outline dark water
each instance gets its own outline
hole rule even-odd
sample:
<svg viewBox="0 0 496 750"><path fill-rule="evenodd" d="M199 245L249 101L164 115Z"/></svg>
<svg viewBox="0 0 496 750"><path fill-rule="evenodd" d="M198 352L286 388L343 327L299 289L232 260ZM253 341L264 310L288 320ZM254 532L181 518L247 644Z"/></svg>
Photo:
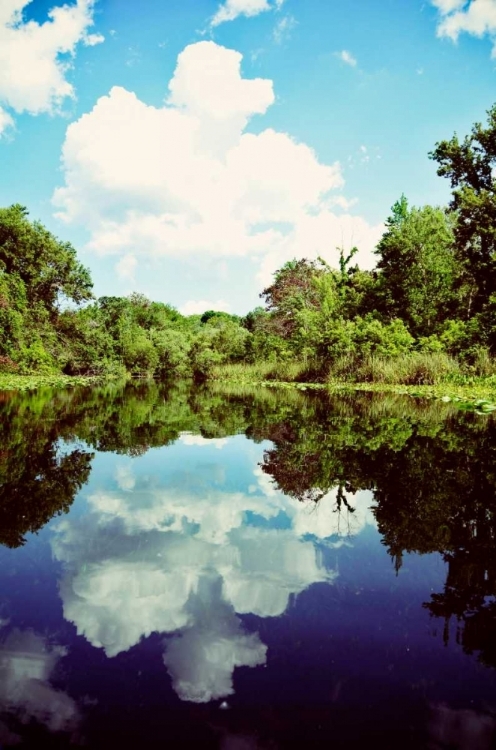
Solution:
<svg viewBox="0 0 496 750"><path fill-rule="evenodd" d="M487 749L496 747L496 426L492 417L460 413L450 404L367 396L333 398L302 393L195 388L182 384L173 387L146 385L0 396L0 746L120 748L221 748L225 750L284 747Z"/></svg>

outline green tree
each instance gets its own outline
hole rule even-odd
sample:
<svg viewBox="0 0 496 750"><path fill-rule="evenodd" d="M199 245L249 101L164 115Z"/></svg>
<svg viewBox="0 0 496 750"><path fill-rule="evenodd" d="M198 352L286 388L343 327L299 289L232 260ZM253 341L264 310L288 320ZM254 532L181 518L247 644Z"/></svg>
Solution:
<svg viewBox="0 0 496 750"><path fill-rule="evenodd" d="M403 196L392 208L392 214L386 222L386 230L375 251L378 256L378 280L376 292L377 305L387 319L402 318L414 336L428 336L438 331L454 305L454 285L457 274L457 266L454 251L454 238L451 219L444 210L429 206L408 209L407 199Z"/></svg>
<svg viewBox="0 0 496 750"><path fill-rule="evenodd" d="M152 335L152 340L158 355L157 373L164 377L175 375L187 375L190 369L189 354L191 347L191 343L189 339L181 330L170 329L155 331Z"/></svg>
<svg viewBox="0 0 496 750"><path fill-rule="evenodd" d="M10 359L16 357L16 352L24 342L24 321L27 314L27 303L25 286L18 276L0 272L0 356L6 357Z"/></svg>
<svg viewBox="0 0 496 750"><path fill-rule="evenodd" d="M452 191L451 207L457 218L455 229L457 256L470 287L465 302L464 318L468 318L484 310L490 302L492 295L496 295L496 104L488 111L487 126L476 123L469 134L461 141L456 134L451 139L438 142L429 156L439 164L437 174L450 180Z"/></svg>
<svg viewBox="0 0 496 750"><path fill-rule="evenodd" d="M315 277L324 272L318 262L304 259L295 259L286 263L280 270L276 271L273 283L262 291L260 295L265 301L267 311L271 313L270 324L271 332L286 338L291 336L298 327L297 312L305 308L315 308L318 303L318 293L315 284Z"/></svg>
<svg viewBox="0 0 496 750"><path fill-rule="evenodd" d="M92 284L89 272L77 259L75 250L70 243L60 241L39 222L29 222L27 209L18 203L7 208L0 209L0 269L10 275L15 275L22 280L25 285L27 298L31 305L41 304L49 313L54 314L62 297L77 303L90 299Z"/></svg>

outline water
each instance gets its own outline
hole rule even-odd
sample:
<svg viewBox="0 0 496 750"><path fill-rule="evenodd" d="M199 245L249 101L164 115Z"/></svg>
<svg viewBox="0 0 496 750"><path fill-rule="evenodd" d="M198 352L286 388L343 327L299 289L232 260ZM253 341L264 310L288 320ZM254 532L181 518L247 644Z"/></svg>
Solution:
<svg viewBox="0 0 496 750"><path fill-rule="evenodd" d="M453 405L388 396L328 397L296 392L134 384L26 395L1 394L0 526L0 745L31 747L192 747L234 750L295 747L488 749L496 746L496 427L493 418L457 412Z"/></svg>

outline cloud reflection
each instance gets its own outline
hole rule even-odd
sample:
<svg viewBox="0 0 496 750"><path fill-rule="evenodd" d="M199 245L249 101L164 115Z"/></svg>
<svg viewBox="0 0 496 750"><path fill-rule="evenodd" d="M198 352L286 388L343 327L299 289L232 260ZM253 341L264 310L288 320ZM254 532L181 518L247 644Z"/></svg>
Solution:
<svg viewBox="0 0 496 750"><path fill-rule="evenodd" d="M43 637L30 630L12 629L0 647L0 711L14 714L23 723L27 723L33 719L43 724L52 732L71 731L75 729L79 719L79 713L76 703L65 693L52 687L49 681L59 660L66 655L66 650L59 646L50 646ZM5 730L2 734L7 745L16 739L14 735L5 737Z"/></svg>
<svg viewBox="0 0 496 750"><path fill-rule="evenodd" d="M431 750L491 750L496 740L496 717L490 714L482 713L469 709L455 709L443 704L431 705L431 714L429 728L429 734L431 742L430 746Z"/></svg>
<svg viewBox="0 0 496 750"><path fill-rule="evenodd" d="M60 588L65 617L76 625L78 633L111 657L127 650L153 632L166 633L164 661L178 695L187 701L204 702L233 693L233 670L239 666L256 666L266 662L266 648L256 633L247 633L237 614L252 613L264 618L283 614L292 598L316 582L333 582L336 573L325 568L317 541L336 533L336 516L332 509L332 497L313 510L266 485L266 477L258 468L252 471L258 484L245 492L220 491L207 472L200 476L198 471L171 473L161 478L139 475L137 458L131 492L130 472L117 466L114 472L115 487L93 493L88 497L89 511L84 517L62 520L56 525L52 545L55 557L64 563L65 573ZM362 513L355 516L361 529L368 521L365 496L361 501ZM205 447L187 445L188 454L193 451L206 451Z"/></svg>

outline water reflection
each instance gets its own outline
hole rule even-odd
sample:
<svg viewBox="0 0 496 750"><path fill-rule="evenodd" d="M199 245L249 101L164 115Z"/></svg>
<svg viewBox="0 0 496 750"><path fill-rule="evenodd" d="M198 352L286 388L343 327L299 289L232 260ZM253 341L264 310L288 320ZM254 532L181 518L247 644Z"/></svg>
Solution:
<svg viewBox="0 0 496 750"><path fill-rule="evenodd" d="M443 704L432 706L429 729L432 750L489 750L493 747L496 740L496 717L490 714L478 712L468 709L455 709Z"/></svg>
<svg viewBox="0 0 496 750"><path fill-rule="evenodd" d="M52 547L55 558L64 564L65 573L60 586L65 616L94 647L103 648L109 658L127 650L153 632L176 633L165 641L164 660L179 696L190 701L203 702L232 694L232 671L238 666L255 666L265 663L266 647L255 633L245 632L236 614L251 613L263 618L283 615L291 599L316 582L333 582L336 572L326 569L315 541L338 532L331 494L319 507L305 505L276 491L257 466L246 459L246 476L250 484L246 491L229 492L199 468L205 456L205 447L188 444L187 455L181 446L169 468L162 466L159 475L150 475L146 460L141 472L126 463L118 463L112 472L113 486L88 496L88 512L74 520L64 519L55 524ZM373 520L365 507L370 498L362 498L363 512L353 517L358 524ZM187 461L194 466L192 471L175 469Z"/></svg>
<svg viewBox="0 0 496 750"><path fill-rule="evenodd" d="M59 661L68 653L65 648L51 644L45 638L29 629L25 630L12 628L0 645L0 711L15 718L17 723L26 724L34 720L44 725L51 732L66 732L75 730L81 717L75 702L66 693L51 686L50 681ZM16 744L21 738L5 724L0 731L3 744Z"/></svg>
<svg viewBox="0 0 496 750"><path fill-rule="evenodd" d="M496 429L495 418L457 412L453 405L387 397L334 397L306 394L129 384L100 389L15 396L2 403L0 470L0 541L7 546L3 583L9 616L0 650L0 744L16 742L26 721L71 734L82 720L80 706L96 684L66 688L57 665L81 658L101 660L95 674L121 674L113 666L141 660L149 647L159 674L152 690L174 690L176 703L189 711L218 710L207 722L221 747L270 746L274 736L283 748L310 723L317 747L357 730L349 747L362 746L356 715L388 737L406 747L490 749L495 741L494 699L480 676L496 665ZM268 728L262 742L235 710L236 700L257 702L252 719ZM53 599L50 612L35 613L40 577L45 569ZM68 651L51 643L44 616L66 630ZM411 742L404 742L402 712L410 712ZM18 597L14 583L25 565L27 582ZM38 546L29 538L52 519ZM296 709L285 715L284 700ZM53 557L42 558L42 543ZM272 703L280 693L282 709Z"/></svg>

